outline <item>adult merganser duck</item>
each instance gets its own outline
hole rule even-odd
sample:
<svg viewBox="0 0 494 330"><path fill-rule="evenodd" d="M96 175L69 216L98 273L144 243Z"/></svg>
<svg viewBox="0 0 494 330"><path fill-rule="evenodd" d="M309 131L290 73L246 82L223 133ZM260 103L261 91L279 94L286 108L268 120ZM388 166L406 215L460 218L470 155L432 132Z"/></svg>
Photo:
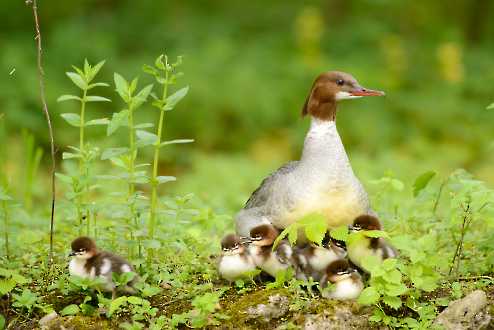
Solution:
<svg viewBox="0 0 494 330"><path fill-rule="evenodd" d="M394 258L398 256L397 251L381 237L366 237L347 244L348 256L352 263L366 272L370 271L362 266L362 261L370 256L375 256L381 261L388 258ZM350 228L350 232L354 232L362 230L381 230L382 228L378 218L370 215L361 215L354 220L353 224Z"/></svg>
<svg viewBox="0 0 494 330"><path fill-rule="evenodd" d="M134 272L134 269L128 261L121 257L106 251L99 251L93 239L83 236L72 241L71 246L72 252L68 255L72 258L69 264L69 273L76 276L93 279L97 277L104 280L104 290L113 292L113 299L116 294L116 288L112 278L112 273L119 274L129 272ZM133 286L137 279L136 275L134 279L129 282L126 287L122 288L125 293L134 294L136 291Z"/></svg>
<svg viewBox="0 0 494 330"><path fill-rule="evenodd" d="M302 111L303 116L309 115L311 119L310 129L305 139L301 160L288 163L266 178L251 196L244 207L236 216L236 232L242 236L248 236L252 228L264 224L271 224L278 228L285 228L304 216L313 213L321 213L326 217L329 228L350 224L358 215L372 213L367 194L359 181L354 174L336 127L337 104L340 100L359 98L365 96L384 96L383 92L363 88L350 74L334 71L321 74L317 77L308 96Z"/></svg>

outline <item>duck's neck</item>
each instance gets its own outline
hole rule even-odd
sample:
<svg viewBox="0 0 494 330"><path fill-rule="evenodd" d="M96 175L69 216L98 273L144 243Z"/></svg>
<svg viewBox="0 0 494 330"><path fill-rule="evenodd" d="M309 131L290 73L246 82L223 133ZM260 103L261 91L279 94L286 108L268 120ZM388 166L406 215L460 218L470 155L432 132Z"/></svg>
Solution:
<svg viewBox="0 0 494 330"><path fill-rule="evenodd" d="M350 169L349 161L340 137L337 130L335 121L329 120L321 120L316 118L312 118L310 128L305 139L301 162L304 166L308 166L315 170L321 170L330 175L338 173L344 173L346 169Z"/></svg>

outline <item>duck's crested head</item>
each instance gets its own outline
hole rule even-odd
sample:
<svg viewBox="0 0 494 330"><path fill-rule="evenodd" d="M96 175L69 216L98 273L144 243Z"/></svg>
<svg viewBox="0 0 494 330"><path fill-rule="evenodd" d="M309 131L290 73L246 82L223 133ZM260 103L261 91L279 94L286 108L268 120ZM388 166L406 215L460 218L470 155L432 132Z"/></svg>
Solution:
<svg viewBox="0 0 494 330"><path fill-rule="evenodd" d="M354 77L348 73L337 71L329 71L321 74L317 77L313 84L310 92L307 98L302 111L303 116L308 115L321 120L330 121L334 121L336 117L336 103L341 100L357 98L368 96L385 96L384 92L369 89L362 87Z"/></svg>
<svg viewBox="0 0 494 330"><path fill-rule="evenodd" d="M71 246L72 251L69 255L81 259L88 259L95 255L97 251L96 243L90 237L82 236L72 241Z"/></svg>
<svg viewBox="0 0 494 330"><path fill-rule="evenodd" d="M360 215L355 219L351 228L351 229L355 231L362 230L381 230L382 227L378 218L374 216L370 215Z"/></svg>
<svg viewBox="0 0 494 330"><path fill-rule="evenodd" d="M255 245L261 246L265 246L272 245L276 239L279 233L277 229L273 226L269 224L264 224L253 228L250 232L250 241Z"/></svg>

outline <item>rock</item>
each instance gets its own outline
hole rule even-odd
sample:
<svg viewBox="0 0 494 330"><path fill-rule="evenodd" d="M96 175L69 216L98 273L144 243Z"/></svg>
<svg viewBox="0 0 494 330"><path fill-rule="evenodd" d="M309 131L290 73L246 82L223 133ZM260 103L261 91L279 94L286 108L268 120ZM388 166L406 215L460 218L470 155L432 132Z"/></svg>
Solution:
<svg viewBox="0 0 494 330"><path fill-rule="evenodd" d="M49 313L39 320L39 326L42 328L46 328L50 322L59 317L58 313L54 311L50 313Z"/></svg>
<svg viewBox="0 0 494 330"><path fill-rule="evenodd" d="M260 304L254 307L250 307L247 309L247 313L249 316L249 318L261 318L263 321L268 322L272 319L280 318L288 312L289 308L289 302L287 297L279 294L268 297L268 304Z"/></svg>
<svg viewBox="0 0 494 330"><path fill-rule="evenodd" d="M368 315L357 315L353 313L350 306L343 306L334 308L334 311L325 311L319 314L311 314L305 315L305 322L303 326L303 330L324 330L328 329L335 330L360 329L365 329L369 328L368 319Z"/></svg>
<svg viewBox="0 0 494 330"><path fill-rule="evenodd" d="M451 302L447 308L439 314L433 324L442 325L447 330L465 330L470 329L474 330L487 328L491 320L491 316L486 308L487 304L487 297L484 291L480 290L476 290L465 297L461 299Z"/></svg>

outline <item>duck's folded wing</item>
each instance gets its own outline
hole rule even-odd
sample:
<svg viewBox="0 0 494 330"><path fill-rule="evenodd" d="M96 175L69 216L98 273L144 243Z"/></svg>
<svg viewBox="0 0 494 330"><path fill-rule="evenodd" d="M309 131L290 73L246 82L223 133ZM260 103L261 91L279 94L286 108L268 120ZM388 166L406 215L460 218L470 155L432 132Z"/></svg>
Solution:
<svg viewBox="0 0 494 330"><path fill-rule="evenodd" d="M252 193L250 197L245 204L244 209L246 209L263 206L267 201L272 193L273 183L294 170L297 167L298 161L293 161L286 164L281 167L276 171L263 180L260 186Z"/></svg>

